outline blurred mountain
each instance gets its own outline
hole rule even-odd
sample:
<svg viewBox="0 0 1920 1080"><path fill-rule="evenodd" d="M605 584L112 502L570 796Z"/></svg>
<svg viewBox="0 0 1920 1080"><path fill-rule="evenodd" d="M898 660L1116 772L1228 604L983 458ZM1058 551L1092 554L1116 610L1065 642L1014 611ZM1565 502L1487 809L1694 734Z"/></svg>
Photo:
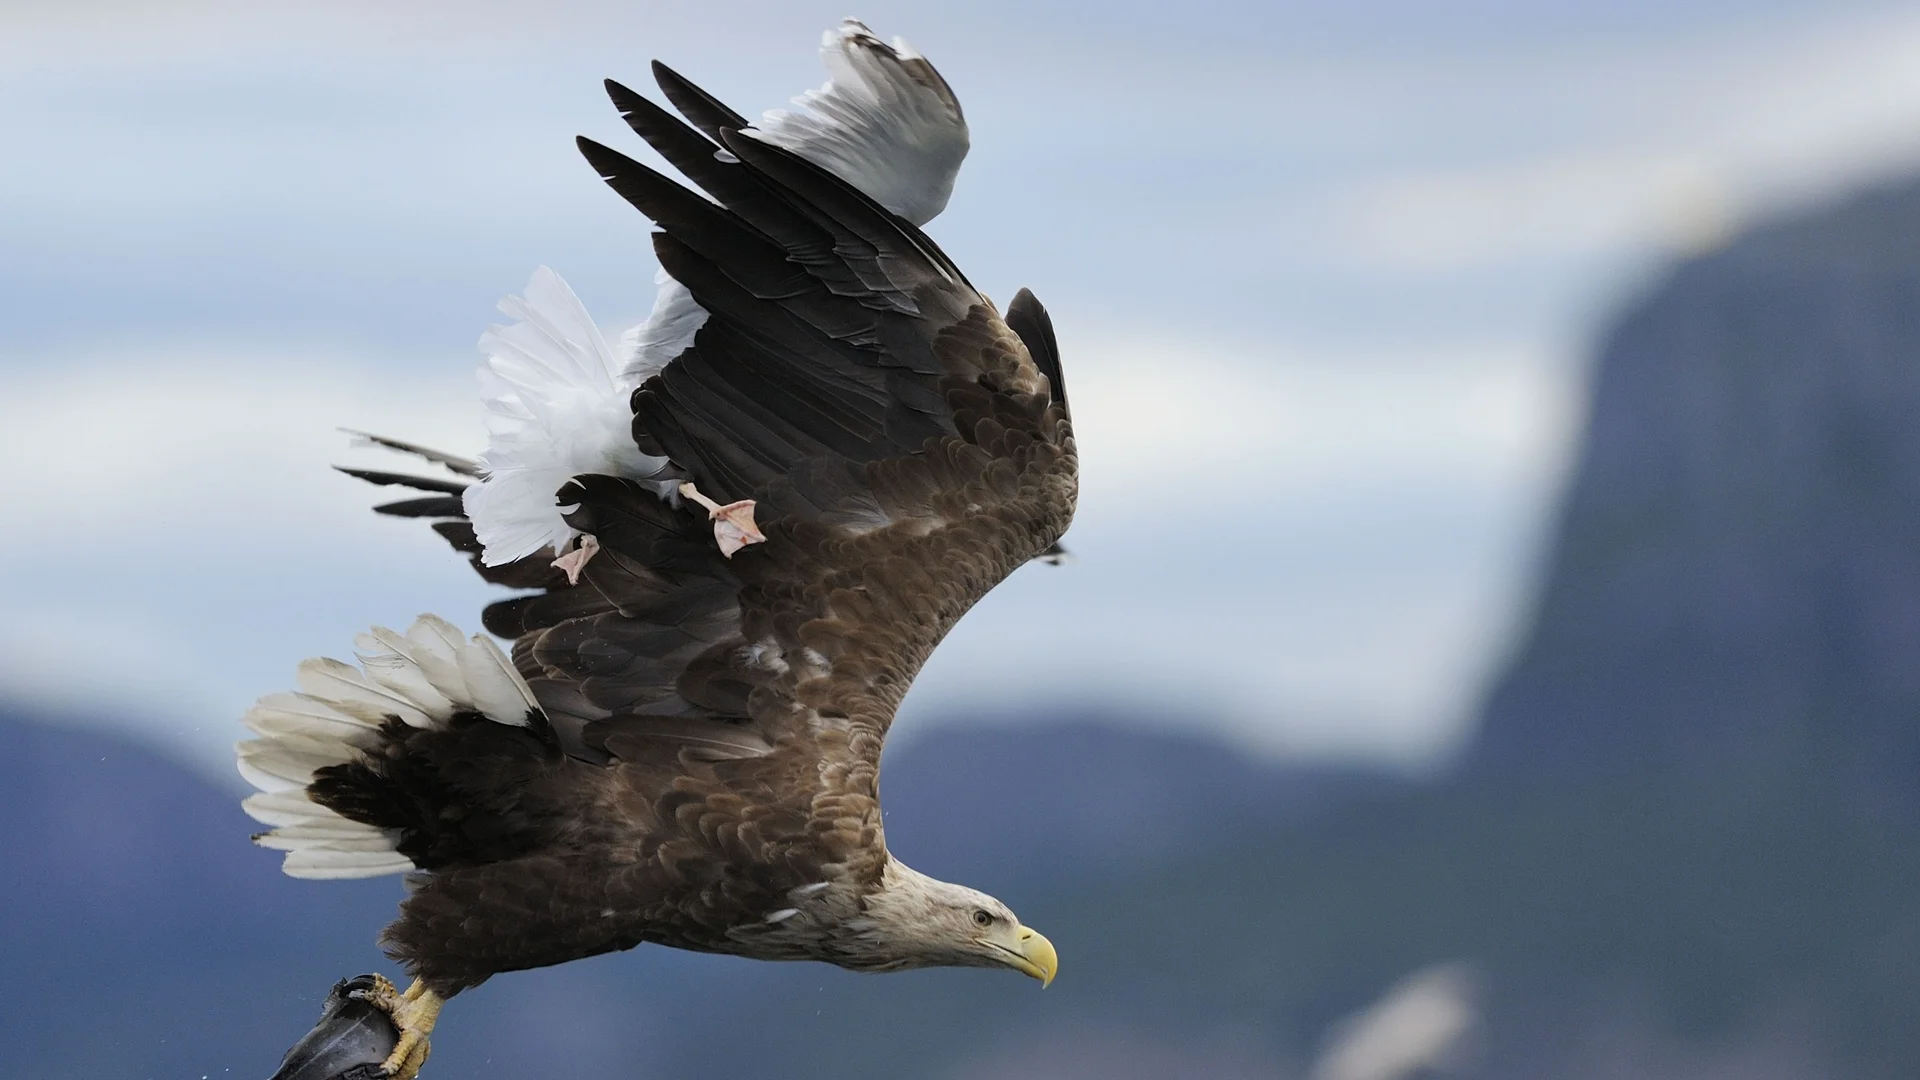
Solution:
<svg viewBox="0 0 1920 1080"><path fill-rule="evenodd" d="M936 729L888 755L882 777L889 848L927 873L995 888L997 881L1022 882L1065 856L1069 873L1162 863L1212 834L1224 822L1261 837L1296 828L1365 796L1403 786L1379 769L1256 761L1227 750L1211 739L1146 731L1116 724L1117 717L1007 717L1001 726Z"/></svg>
<svg viewBox="0 0 1920 1080"><path fill-rule="evenodd" d="M1605 340L1594 379L1589 433L1566 502L1532 632L1491 697L1470 767L1481 773L1554 775L1658 767L1718 771L1791 762L1834 768L1875 797L1920 807L1920 284L1920 189L1910 184L1870 192L1833 207L1761 227L1716 253L1684 263L1622 318Z"/></svg>
<svg viewBox="0 0 1920 1080"><path fill-rule="evenodd" d="M289 1037L314 1014L338 969L370 961L369 930L393 912L394 890L357 883L319 890L285 878L244 840L253 830L232 797L174 762L116 736L31 722L19 709L0 710L0 916L0 966L12 982L8 1008L0 1010L0 1076L172 1077L268 1074Z"/></svg>

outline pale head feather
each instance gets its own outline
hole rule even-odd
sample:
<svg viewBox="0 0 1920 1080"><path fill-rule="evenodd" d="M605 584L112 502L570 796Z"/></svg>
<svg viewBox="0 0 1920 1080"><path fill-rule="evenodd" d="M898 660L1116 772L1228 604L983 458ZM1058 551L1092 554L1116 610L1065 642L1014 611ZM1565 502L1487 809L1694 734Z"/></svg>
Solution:
<svg viewBox="0 0 1920 1080"><path fill-rule="evenodd" d="M987 942L1004 938L1010 942L1022 926L1006 904L981 891L927 876L890 857L882 876L880 887L865 896L863 913L847 921L837 945L846 954L840 965L858 970L891 971L940 966L1005 967L1006 955Z"/></svg>

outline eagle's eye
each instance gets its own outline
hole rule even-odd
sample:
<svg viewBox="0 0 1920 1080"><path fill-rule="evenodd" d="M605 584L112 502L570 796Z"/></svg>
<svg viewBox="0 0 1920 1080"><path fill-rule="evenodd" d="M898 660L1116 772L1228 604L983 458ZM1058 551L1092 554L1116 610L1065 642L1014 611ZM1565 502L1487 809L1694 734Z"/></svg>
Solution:
<svg viewBox="0 0 1920 1080"><path fill-rule="evenodd" d="M975 924L981 927L986 927L991 925L994 921L995 917L990 913L981 909L976 909L973 913L972 917Z"/></svg>

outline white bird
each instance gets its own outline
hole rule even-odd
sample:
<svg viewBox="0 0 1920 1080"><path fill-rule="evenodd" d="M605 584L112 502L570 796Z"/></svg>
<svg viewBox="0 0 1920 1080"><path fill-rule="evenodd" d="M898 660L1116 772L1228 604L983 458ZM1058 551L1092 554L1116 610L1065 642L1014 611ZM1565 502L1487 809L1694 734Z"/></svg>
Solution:
<svg viewBox="0 0 1920 1080"><path fill-rule="evenodd" d="M554 494L572 477L584 474L612 475L644 483L664 498L674 499L683 480L664 458L644 454L634 445L630 400L635 389L688 347L707 316L683 286L662 270L650 319L622 336L616 350L560 275L543 266L535 272L522 297L507 297L500 309L518 321L489 328L479 342L486 359L478 370L490 444L477 463L479 480L461 495L486 566L502 566L551 548L557 564L575 576L595 547L566 523ZM711 134L729 127L793 152L832 172L893 213L922 226L944 210L970 141L959 101L935 69L900 38L889 45L851 18L823 35L821 53L830 81L793 99L795 110L771 110L753 125L659 64L655 73L675 105ZM752 537L751 517L739 529Z"/></svg>

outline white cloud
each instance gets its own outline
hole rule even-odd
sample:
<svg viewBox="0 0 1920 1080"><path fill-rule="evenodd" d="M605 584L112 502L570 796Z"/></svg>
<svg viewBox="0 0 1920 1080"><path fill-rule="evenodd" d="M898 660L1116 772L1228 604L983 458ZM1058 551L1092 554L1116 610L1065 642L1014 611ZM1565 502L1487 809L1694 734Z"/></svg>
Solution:
<svg viewBox="0 0 1920 1080"><path fill-rule="evenodd" d="M1477 160L1380 171L1334 194L1322 239L1352 261L1439 273L1513 261L1612 256L1660 248L1698 249L1725 240L1737 220L1790 203L1831 194L1867 175L1909 168L1920 161L1920 17L1903 10L1816 22L1773 23L1713 37L1623 42L1611 50L1577 51L1550 79L1494 78L1508 92L1536 99L1587 130L1516 139ZM1604 108L1584 99L1596 93L1610 97Z"/></svg>
<svg viewBox="0 0 1920 1080"><path fill-rule="evenodd" d="M1467 479L1476 484L1538 484L1558 468L1555 450L1569 438L1577 393L1563 347L1537 342L1444 343L1363 348L1350 342L1311 344L1271 341L1255 349L1149 331L1122 333L1079 334L1062 344L1072 359L1066 377L1075 404L1077 440L1083 457L1083 499L1097 506L1109 498L1139 499L1145 486L1168 498L1214 499L1257 491L1268 497L1373 486L1400 487L1432 478Z"/></svg>
<svg viewBox="0 0 1920 1080"><path fill-rule="evenodd" d="M0 500L10 511L0 522L0 550L45 552L105 534L136 544L154 530L189 526L210 543L244 545L262 530L305 538L366 525L364 490L325 470L326 463L365 464L376 458L352 447L341 426L397 435L454 452L476 452L479 409L471 373L452 363L441 375L421 376L417 364L377 364L347 353L314 350L291 354L270 347L152 348L130 352L53 351L14 359L0 406Z"/></svg>
<svg viewBox="0 0 1920 1080"><path fill-rule="evenodd" d="M7 695L139 730L212 761L236 735L232 720L250 698L278 687L304 650L344 652L350 634L375 618L399 619L416 604L447 596L446 578L425 561L446 549L423 529L399 530L366 511L377 491L327 469L329 462L392 467L394 459L354 448L336 424L407 435L457 451L476 449L477 409L471 375L455 362L438 378L341 350L184 346L126 350L44 351L14 358L0 382L0 562L0 683ZM346 622L330 609L333 595L365 597L365 610ZM419 578L421 593L394 606L394 578Z"/></svg>
<svg viewBox="0 0 1920 1080"><path fill-rule="evenodd" d="M1723 166L1701 151L1670 151L1658 148L1642 153L1593 152L1382 178L1362 185L1341 199L1340 218L1346 259L1403 269L1438 272L1512 261L1608 255L1676 238L1690 247L1705 246L1725 237L1735 209Z"/></svg>

